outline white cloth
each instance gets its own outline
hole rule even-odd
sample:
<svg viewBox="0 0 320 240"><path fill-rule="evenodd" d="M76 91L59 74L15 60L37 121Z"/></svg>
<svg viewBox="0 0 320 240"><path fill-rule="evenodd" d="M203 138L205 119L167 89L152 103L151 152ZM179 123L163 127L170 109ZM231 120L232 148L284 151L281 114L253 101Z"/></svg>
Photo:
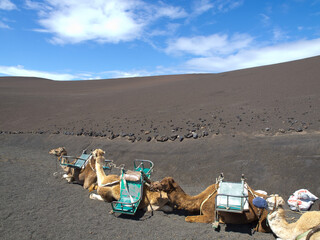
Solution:
<svg viewBox="0 0 320 240"><path fill-rule="evenodd" d="M318 198L316 196L306 189L301 189L296 191L289 197L289 198L287 202L291 210L298 211L307 211L311 206Z"/></svg>

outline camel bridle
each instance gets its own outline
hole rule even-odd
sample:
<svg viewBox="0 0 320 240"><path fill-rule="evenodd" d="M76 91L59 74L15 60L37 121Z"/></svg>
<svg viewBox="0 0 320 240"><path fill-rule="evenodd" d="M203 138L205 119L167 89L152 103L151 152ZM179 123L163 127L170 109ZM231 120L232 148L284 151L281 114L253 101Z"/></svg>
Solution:
<svg viewBox="0 0 320 240"><path fill-rule="evenodd" d="M272 196L274 197L274 204L273 209L268 213L270 214L274 212L278 207L277 199L277 195Z"/></svg>

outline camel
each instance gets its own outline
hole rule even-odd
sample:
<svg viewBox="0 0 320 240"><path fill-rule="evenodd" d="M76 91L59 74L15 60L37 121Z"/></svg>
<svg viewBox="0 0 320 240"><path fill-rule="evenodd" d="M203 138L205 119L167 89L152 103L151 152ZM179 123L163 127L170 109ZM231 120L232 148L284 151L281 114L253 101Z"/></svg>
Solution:
<svg viewBox="0 0 320 240"><path fill-rule="evenodd" d="M211 223L215 222L215 197L217 193L218 187L218 183L208 186L204 191L199 194L195 196L191 196L185 193L175 180L171 177L167 177L159 182L154 182L151 187L156 190L161 190L167 193L169 199L177 208L182 210L186 210L190 213L196 213L201 215L187 216L184 220L188 222ZM266 209L259 209L255 207L252 203L254 196L258 196L263 197L263 195L255 192L255 191L248 187L249 193L249 210L242 213L218 212L219 220L220 223L235 224L241 224L250 223L258 220L258 224L255 229L256 231L263 232L269 232L270 230L266 224L266 219L267 213Z"/></svg>
<svg viewBox="0 0 320 240"><path fill-rule="evenodd" d="M275 195L271 195L267 200L268 205L270 212L267 218L271 229L276 236L280 239L287 240L293 240L297 239L302 240L309 239L313 240L320 239L320 234L319 230L320 224L320 211L315 211L305 212L297 221L292 223L288 223L285 218L285 211L283 207L285 202L281 196ZM309 230L313 232L309 233Z"/></svg>
<svg viewBox="0 0 320 240"><path fill-rule="evenodd" d="M84 189L87 189L97 181L97 178L95 170L95 161L91 158L86 166L82 169L76 169L69 167L65 166L61 166L64 171L66 172L63 176L63 178L67 180L69 183L74 182L76 182L83 186ZM58 147L60 148L53 149L49 151L49 154L54 155L58 157L58 162L62 157L62 163L67 163L67 159L63 156L67 156L67 152L65 148L63 147Z"/></svg>
<svg viewBox="0 0 320 240"><path fill-rule="evenodd" d="M102 155L104 154L104 151L100 149L96 149L93 153L93 158L94 156L96 162L95 167L96 165L97 179L97 194L91 193L89 197L92 199L109 202L116 201L120 199L120 176L116 175L106 175L102 168L105 159ZM138 209L146 209L147 211L160 210L167 212L174 210L170 206L166 205L169 201L166 193L162 192L155 192L151 191L149 186L146 184L144 184L143 194L141 202Z"/></svg>
<svg viewBox="0 0 320 240"><path fill-rule="evenodd" d="M62 163L67 163L67 159L63 156L67 156L67 152L65 148L66 147L58 147L60 148L53 149L49 151L49 154L54 155L59 158L56 160L59 161L60 161L60 158ZM71 168L66 166L61 166L61 167L67 174L67 176L70 172L71 174ZM66 178L65 174L63 177L64 178Z"/></svg>

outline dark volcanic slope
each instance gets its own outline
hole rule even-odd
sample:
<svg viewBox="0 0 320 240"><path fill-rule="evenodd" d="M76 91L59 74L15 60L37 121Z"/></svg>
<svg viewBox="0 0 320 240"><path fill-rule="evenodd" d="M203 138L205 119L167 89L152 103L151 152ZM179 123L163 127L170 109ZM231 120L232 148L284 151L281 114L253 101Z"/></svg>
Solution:
<svg viewBox="0 0 320 240"><path fill-rule="evenodd" d="M232 134L237 134L241 133L252 134L262 133L269 134L320 130L320 101L319 97L320 87L320 56L307 59L281 64L243 70L217 74L202 74L150 77L88 81L59 82L37 78L5 77L0 78L0 131L7 132L27 132L95 135L100 136L134 135L137 139L165 135L169 137L176 134L183 136L193 131L199 135Z"/></svg>
<svg viewBox="0 0 320 240"><path fill-rule="evenodd" d="M116 217L107 213L111 210L110 204L89 199L88 192L78 185L67 184L65 180L55 177L51 174L61 169L56 164L56 158L48 154L49 149L65 145L69 155L78 155L82 150L100 148L106 151L106 157L114 160L117 165L125 163L126 169L132 169L132 159L151 159L156 166L151 180L159 180L166 176L172 176L188 194L196 195L215 182L216 177L223 171L226 181L239 181L243 172L250 187L280 194L285 200L296 190L306 188L319 197L320 145L319 131L320 109L320 56L295 62L219 74L203 74L73 82L61 82L32 78L0 78L0 174L1 178L0 191L0 236L4 239L131 239L220 239L241 240L254 239L261 240L276 239L272 234L255 233L251 237L251 230L255 225L224 225L220 232L214 231L210 224L185 223L185 213L177 211L171 214L156 211L153 216L140 212L134 217L121 216ZM191 131L204 136L197 140L172 141L175 137L188 135ZM158 135L157 140L166 140L165 136L173 138L163 143L144 142ZM114 137L122 134L114 140L94 136ZM318 211L319 200L312 207ZM121 170L114 168L112 173L119 174ZM135 144L122 140L130 138ZM288 217L293 213L285 212ZM75 134L88 136L70 136ZM301 215L295 214L296 220Z"/></svg>

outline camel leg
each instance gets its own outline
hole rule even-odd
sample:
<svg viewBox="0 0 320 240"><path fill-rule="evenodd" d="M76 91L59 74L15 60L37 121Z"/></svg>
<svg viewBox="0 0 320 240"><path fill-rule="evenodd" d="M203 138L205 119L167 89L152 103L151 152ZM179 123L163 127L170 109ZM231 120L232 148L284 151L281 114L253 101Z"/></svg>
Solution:
<svg viewBox="0 0 320 240"><path fill-rule="evenodd" d="M172 212L173 210L173 208L171 206L165 205L162 206L158 205L148 205L147 207L147 211L157 211Z"/></svg>
<svg viewBox="0 0 320 240"><path fill-rule="evenodd" d="M159 210L160 206L156 205L148 205L147 207L147 211L155 211Z"/></svg>
<svg viewBox="0 0 320 240"><path fill-rule="evenodd" d="M158 211L160 210L166 212L172 212L173 210L174 209L170 206L166 205L168 203L168 199L159 198L155 201L151 201L149 205L147 206L147 210L150 211L155 210L153 211Z"/></svg>
<svg viewBox="0 0 320 240"><path fill-rule="evenodd" d="M88 176L90 177L85 178L83 185L84 190L85 189L88 189L92 185L96 183L96 177L92 177Z"/></svg>
<svg viewBox="0 0 320 240"><path fill-rule="evenodd" d="M90 199L104 201L104 200L101 196L97 194L91 193L89 196Z"/></svg>
<svg viewBox="0 0 320 240"><path fill-rule="evenodd" d="M63 174L62 179L64 179L69 183L73 182L74 180L73 176L68 174Z"/></svg>
<svg viewBox="0 0 320 240"><path fill-rule="evenodd" d="M172 212L173 210L173 208L172 207L168 205L165 205L161 207L160 208L159 210L166 212Z"/></svg>
<svg viewBox="0 0 320 240"><path fill-rule="evenodd" d="M214 216L202 215L199 215L195 216L187 216L185 219L186 222L191 222L206 223L212 223L214 220Z"/></svg>
<svg viewBox="0 0 320 240"><path fill-rule="evenodd" d="M267 218L268 212L264 210L261 215L259 214L260 215L259 218L258 223L254 230L254 231L259 232L271 232L271 230L268 225L267 222Z"/></svg>

